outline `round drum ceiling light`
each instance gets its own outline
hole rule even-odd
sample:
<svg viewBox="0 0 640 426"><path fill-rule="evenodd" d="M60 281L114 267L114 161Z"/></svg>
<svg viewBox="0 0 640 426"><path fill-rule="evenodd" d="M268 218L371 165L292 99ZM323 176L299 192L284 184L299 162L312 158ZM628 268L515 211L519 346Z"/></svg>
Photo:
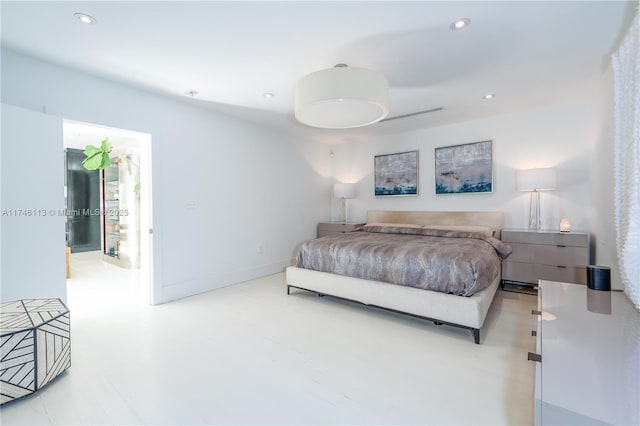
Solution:
<svg viewBox="0 0 640 426"><path fill-rule="evenodd" d="M349 67L343 64L339 64L334 67L312 73L300 79L295 88L295 116L298 121L308 126L331 129L344 129L365 126L380 121L388 115L388 81L382 74L368 69Z"/></svg>

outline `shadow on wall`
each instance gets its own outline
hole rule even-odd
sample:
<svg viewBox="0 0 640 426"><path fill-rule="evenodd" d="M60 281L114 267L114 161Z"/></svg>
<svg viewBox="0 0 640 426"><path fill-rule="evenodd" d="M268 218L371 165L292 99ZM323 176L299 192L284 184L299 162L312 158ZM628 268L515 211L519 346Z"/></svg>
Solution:
<svg viewBox="0 0 640 426"><path fill-rule="evenodd" d="M547 213L556 220L558 227L560 219L564 216L568 216L572 223L572 229L577 230L586 230L590 228L589 218L590 184L590 175L589 171L590 159L589 153L585 151L576 156L556 165L557 175L557 188L554 195L557 199L557 202L553 204ZM581 212L580 216L570 217L566 212ZM604 209L609 207L602 206Z"/></svg>

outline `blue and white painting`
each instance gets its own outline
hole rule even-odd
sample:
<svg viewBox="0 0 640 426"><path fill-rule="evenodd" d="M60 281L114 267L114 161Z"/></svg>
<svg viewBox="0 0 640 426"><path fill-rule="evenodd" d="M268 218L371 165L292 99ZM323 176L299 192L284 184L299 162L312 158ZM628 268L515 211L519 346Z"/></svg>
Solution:
<svg viewBox="0 0 640 426"><path fill-rule="evenodd" d="M401 153L374 156L375 196L395 196L418 195L418 151L410 151Z"/></svg>
<svg viewBox="0 0 640 426"><path fill-rule="evenodd" d="M492 177L492 141L481 142L445 147L435 148L435 184L436 194L481 193L489 193L493 192Z"/></svg>

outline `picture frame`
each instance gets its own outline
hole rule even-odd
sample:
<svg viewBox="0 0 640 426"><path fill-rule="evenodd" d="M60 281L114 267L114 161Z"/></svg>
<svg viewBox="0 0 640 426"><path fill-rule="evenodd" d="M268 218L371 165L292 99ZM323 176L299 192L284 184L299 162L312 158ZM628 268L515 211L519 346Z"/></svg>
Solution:
<svg viewBox="0 0 640 426"><path fill-rule="evenodd" d="M418 196L418 150L390 154L378 155L374 156L374 191L376 197L395 196Z"/></svg>
<svg viewBox="0 0 640 426"><path fill-rule="evenodd" d="M435 195L446 194L477 193L493 193L493 177L492 140L435 148Z"/></svg>

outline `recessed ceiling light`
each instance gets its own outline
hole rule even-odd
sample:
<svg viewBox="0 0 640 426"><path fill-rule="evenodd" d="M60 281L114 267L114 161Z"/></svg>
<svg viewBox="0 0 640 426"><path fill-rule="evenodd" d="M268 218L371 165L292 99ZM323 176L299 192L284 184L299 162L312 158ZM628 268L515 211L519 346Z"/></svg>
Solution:
<svg viewBox="0 0 640 426"><path fill-rule="evenodd" d="M97 21L96 19L89 15L82 13L75 13L74 16L82 22L82 23L90 25L96 23Z"/></svg>
<svg viewBox="0 0 640 426"><path fill-rule="evenodd" d="M269 99L274 97L275 95L275 94L268 92L263 94L263 97Z"/></svg>
<svg viewBox="0 0 640 426"><path fill-rule="evenodd" d="M193 97L199 94L198 93L198 92L194 90L188 90L190 91L185 91L185 94L190 96Z"/></svg>
<svg viewBox="0 0 640 426"><path fill-rule="evenodd" d="M459 19L458 19L452 23L451 22L450 29L453 30L459 30L464 28L470 25L470 19L466 18L461 18Z"/></svg>
<svg viewBox="0 0 640 426"><path fill-rule="evenodd" d="M483 99L488 100L493 98L497 95L493 94L485 94L487 95L483 96Z"/></svg>

